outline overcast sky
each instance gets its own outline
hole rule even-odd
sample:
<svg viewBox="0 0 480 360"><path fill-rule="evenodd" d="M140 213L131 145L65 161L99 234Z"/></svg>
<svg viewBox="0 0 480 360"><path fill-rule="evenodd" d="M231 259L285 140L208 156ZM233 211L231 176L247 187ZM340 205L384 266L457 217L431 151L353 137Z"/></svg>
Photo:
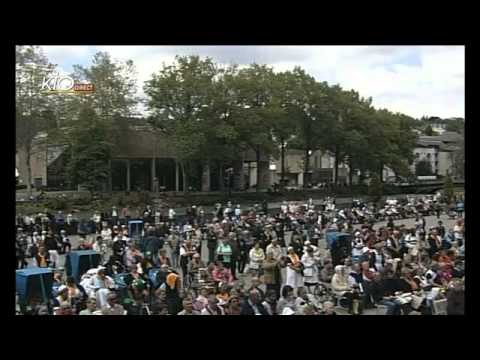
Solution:
<svg viewBox="0 0 480 360"><path fill-rule="evenodd" d="M290 69L297 65L301 67L318 80L340 85L345 89L355 89L364 97L372 97L374 106L378 108L386 108L394 112L401 112L414 117L428 116L449 117L465 117L464 111L465 91L465 52L463 46L42 46L45 54L51 62L67 73L72 71L72 65L77 64L88 66L97 51L108 51L114 59L123 60L132 59L137 69L139 94L143 95L143 82L150 78L151 74L159 70L164 62L168 64L173 61L175 55L191 55L210 56L216 63L227 64L237 63L241 65L253 63L267 64L279 71Z"/></svg>

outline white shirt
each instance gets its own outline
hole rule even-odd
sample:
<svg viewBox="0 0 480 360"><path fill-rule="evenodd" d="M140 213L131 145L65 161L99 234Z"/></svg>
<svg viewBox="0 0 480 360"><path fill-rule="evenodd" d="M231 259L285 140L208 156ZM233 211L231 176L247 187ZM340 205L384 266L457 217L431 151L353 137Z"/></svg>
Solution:
<svg viewBox="0 0 480 360"><path fill-rule="evenodd" d="M249 257L251 261L258 262L260 262L264 260L265 259L265 255L263 249L259 248L258 251L254 248L252 248L249 253Z"/></svg>
<svg viewBox="0 0 480 360"><path fill-rule="evenodd" d="M172 219L173 219L173 218L175 215L176 214L174 210L173 209L169 209L169 218Z"/></svg>
<svg viewBox="0 0 480 360"><path fill-rule="evenodd" d="M104 240L107 239L111 239L112 233L111 229L107 228L108 229L102 229L101 234L101 235Z"/></svg>
<svg viewBox="0 0 480 360"><path fill-rule="evenodd" d="M271 253L273 254L273 258L278 261L279 260L281 259L282 255L282 250L280 246L277 244L275 247L273 244L269 244L266 248L266 252L267 254Z"/></svg>

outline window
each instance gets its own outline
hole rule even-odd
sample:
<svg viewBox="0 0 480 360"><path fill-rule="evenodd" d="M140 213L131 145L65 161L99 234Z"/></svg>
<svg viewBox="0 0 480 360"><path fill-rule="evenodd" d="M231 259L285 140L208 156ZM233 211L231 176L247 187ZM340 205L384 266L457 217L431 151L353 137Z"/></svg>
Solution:
<svg viewBox="0 0 480 360"><path fill-rule="evenodd" d="M431 155L429 152L427 155L428 160L429 158L430 160Z"/></svg>
<svg viewBox="0 0 480 360"><path fill-rule="evenodd" d="M415 157L418 159L420 157L420 153L416 152L418 153L415 153Z"/></svg>

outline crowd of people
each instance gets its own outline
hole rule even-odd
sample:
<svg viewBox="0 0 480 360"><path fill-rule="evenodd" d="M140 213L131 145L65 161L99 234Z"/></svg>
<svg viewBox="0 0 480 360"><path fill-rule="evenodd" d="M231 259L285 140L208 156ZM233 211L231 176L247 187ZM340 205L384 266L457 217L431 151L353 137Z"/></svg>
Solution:
<svg viewBox="0 0 480 360"><path fill-rule="evenodd" d="M54 268L53 296L48 305L34 296L21 312L25 314L48 314L51 307L56 315L335 315L343 310L353 315L360 315L370 308L387 315L416 314L463 314L465 227L462 213L455 221L455 226L447 229L439 219L434 227L427 227L424 217L418 213L413 228L395 224L395 220L389 216L386 226L379 227L370 219L355 223L346 214L354 214L359 208L358 204L339 212L333 199L327 199L321 204L284 201L277 213L269 213L266 204L244 209L229 202L225 205L217 204L210 215L200 207L190 206L182 219L171 209L163 211L148 205L141 216L144 222L142 233L134 239L128 228L129 217L114 207L109 215L95 213L90 222L82 221L73 230L69 220L41 213L26 223L23 218L17 220L17 269L29 266ZM86 272L79 281L65 275L64 269L59 268L59 256L70 251L92 249L102 254L101 265ZM81 237L74 249L68 236L74 233Z"/></svg>

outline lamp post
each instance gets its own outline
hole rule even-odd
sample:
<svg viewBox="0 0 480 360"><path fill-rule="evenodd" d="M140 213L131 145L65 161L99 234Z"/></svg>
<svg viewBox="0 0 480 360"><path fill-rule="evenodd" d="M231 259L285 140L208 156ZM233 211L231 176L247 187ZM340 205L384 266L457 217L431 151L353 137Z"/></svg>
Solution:
<svg viewBox="0 0 480 360"><path fill-rule="evenodd" d="M304 176L303 183L304 181L303 187L306 188L308 183L310 179L309 178L309 163L310 157L312 154L313 153L312 150L308 150L308 156L305 160L306 162Z"/></svg>

